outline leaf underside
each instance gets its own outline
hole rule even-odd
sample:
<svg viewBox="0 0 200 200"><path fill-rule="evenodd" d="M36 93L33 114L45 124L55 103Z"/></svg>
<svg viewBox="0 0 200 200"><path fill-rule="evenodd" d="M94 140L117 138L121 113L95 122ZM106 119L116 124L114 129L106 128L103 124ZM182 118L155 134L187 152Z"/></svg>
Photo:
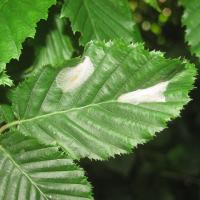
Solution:
<svg viewBox="0 0 200 200"><path fill-rule="evenodd" d="M82 35L80 40L81 44L85 44L92 40L103 40L107 41L119 38L123 38L127 41L133 41L137 42L141 41L140 33L136 25L133 21L130 10L128 4L126 0L114 1L116 0L103 0L99 1L93 0L65 0L63 7L61 17L67 17L70 19L72 26L74 32L80 31Z"/></svg>
<svg viewBox="0 0 200 200"><path fill-rule="evenodd" d="M8 1L4 0L0 2L0 39L1 37L0 46L0 73L1 73L5 69L5 65L13 58L18 59L21 53L22 46L22 42L28 37L34 37L36 24L40 19L46 19L48 15L48 8L57 2L54 0L47 0L43 1L39 0L31 0L33 1L25 0L21 1L17 0ZM4 74L4 81L0 74L0 78L0 84L9 85L12 83Z"/></svg>
<svg viewBox="0 0 200 200"><path fill-rule="evenodd" d="M120 154L129 152L139 144L143 144L153 138L156 132L163 130L170 119L178 116L182 108L189 100L188 93L192 88L196 71L193 65L181 61L177 59L170 60L165 58L160 52L150 52L144 49L142 45L129 45L121 41L116 41L112 43L96 42L91 42L86 49L84 55L90 58L95 68L93 74L89 77L87 81L73 91L64 92L58 87L56 79L58 75L63 68L74 66L83 61L80 59L71 60L59 69L48 67L43 68L33 77L25 81L22 85L18 87L13 96L13 109L18 121L16 122L18 130L25 135L30 135L47 144L56 144L62 147L72 158L77 159L84 157L88 157L94 159L106 159L116 154ZM141 103L137 105L119 102L118 97L125 93L149 87L164 81L170 81L165 93L166 102Z"/></svg>
<svg viewBox="0 0 200 200"><path fill-rule="evenodd" d="M58 147L46 146L40 144L34 139L29 137L25 137L18 133L9 132L0 137L0 199L9 200L13 200L17 199L22 200L51 200L49 199L58 200L88 200L92 199L91 194L91 187L84 175L84 171L73 163L72 159L60 152Z"/></svg>
<svg viewBox="0 0 200 200"><path fill-rule="evenodd" d="M49 21L47 21L47 24L45 24L44 28L50 28L45 38L45 43L44 41L40 41L41 35L42 34L38 34L35 43L36 55L36 59L33 65L33 69L38 68L47 65L57 66L61 64L65 61L71 58L74 50L73 49L69 36L65 33L66 25L67 23L65 19L62 19L57 16L55 16L52 21L53 21L53 25L49 24Z"/></svg>
<svg viewBox="0 0 200 200"><path fill-rule="evenodd" d="M200 1L198 0L189 1L187 0L182 0L182 2L185 8L184 14L182 20L183 25L187 26L186 27L186 31L185 38L189 45L191 49L191 52L195 54L199 59L200 57L200 36L199 38L200 32L200 11L199 13L200 5Z"/></svg>

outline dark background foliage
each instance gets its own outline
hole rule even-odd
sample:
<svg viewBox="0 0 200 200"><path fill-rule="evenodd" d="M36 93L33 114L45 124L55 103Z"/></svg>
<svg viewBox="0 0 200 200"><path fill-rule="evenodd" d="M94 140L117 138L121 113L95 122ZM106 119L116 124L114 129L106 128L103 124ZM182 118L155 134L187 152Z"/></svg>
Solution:
<svg viewBox="0 0 200 200"><path fill-rule="evenodd" d="M96 200L200 200L200 111L199 107L200 101L200 80L197 76L196 85L196 89L191 92L192 101L187 105L179 118L169 124L169 128L158 134L156 138L147 144L141 145L129 155L122 155L104 162L96 161L83 160L79 163L86 171L88 177L94 188L94 196ZM189 47L184 41L184 33L185 29L181 24L181 18L183 13L183 9L177 0L159 0L159 4L161 8L162 12L160 13L146 4L141 0L132 0L130 3L134 20L138 23L145 43L147 48L159 50L165 52L167 57L181 57L186 58L195 63L198 69L200 67L198 60L190 54ZM15 85L24 77L24 73L33 62L35 57L35 51L33 43L39 39L41 41L45 36L51 26L51 19L54 14L59 11L59 6L51 8L49 19L47 22L42 21L38 25L38 29L36 39L27 39L23 46L22 54L19 61L11 61L8 65L8 73L14 81ZM73 35L69 25L65 32L72 38L74 48L76 49L74 56L82 52L83 48L78 45L76 41L80 34ZM0 87L0 103L8 103L9 95L8 88Z"/></svg>

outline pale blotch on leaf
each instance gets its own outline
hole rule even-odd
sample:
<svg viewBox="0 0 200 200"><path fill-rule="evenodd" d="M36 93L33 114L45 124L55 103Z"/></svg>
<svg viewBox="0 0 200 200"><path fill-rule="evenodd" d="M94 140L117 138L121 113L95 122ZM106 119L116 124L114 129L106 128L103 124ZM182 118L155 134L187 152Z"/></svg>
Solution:
<svg viewBox="0 0 200 200"><path fill-rule="evenodd" d="M166 82L161 82L151 87L150 87L143 89L139 89L135 91L123 94L118 98L118 102L134 104L135 105L142 103L161 102L166 102L166 99L164 94L166 90L169 83L169 81L164 81Z"/></svg>
<svg viewBox="0 0 200 200"><path fill-rule="evenodd" d="M56 83L58 88L59 88L64 92L72 91L80 86L91 76L94 71L94 67L93 64L88 56L86 56L83 62L74 67L69 67L62 69L59 73L56 78Z"/></svg>

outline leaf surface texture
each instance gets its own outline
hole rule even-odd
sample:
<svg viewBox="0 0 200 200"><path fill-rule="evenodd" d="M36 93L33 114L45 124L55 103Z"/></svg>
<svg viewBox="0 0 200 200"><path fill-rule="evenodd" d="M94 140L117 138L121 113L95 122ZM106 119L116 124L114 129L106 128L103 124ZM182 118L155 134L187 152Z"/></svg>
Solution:
<svg viewBox="0 0 200 200"><path fill-rule="evenodd" d="M9 200L13 200L17 199L24 200L51 200L49 199L58 200L87 200L92 199L90 185L84 175L84 171L73 163L71 159L60 151L58 147L46 146L40 144L34 139L29 137L25 137L18 133L9 132L0 137L0 199Z"/></svg>
<svg viewBox="0 0 200 200"><path fill-rule="evenodd" d="M64 65L57 69L49 67L42 68L35 76L25 81L22 85L18 87L13 96L13 109L18 121L14 122L20 132L26 135L30 135L47 144L54 143L60 145L73 158L78 159L83 157L87 157L97 159L105 159L116 154L130 152L132 148L144 143L148 141L154 137L156 132L163 130L167 126L166 122L180 115L180 111L189 100L188 93L193 88L194 77L196 73L194 66L185 61L183 62L178 59L171 60L164 58L163 54L159 52L150 52L144 49L143 45L130 45L122 41L106 42L92 42L87 46L82 59L74 59L69 61ZM127 103L119 101L120 96L127 93L144 89L157 85L167 81L169 82L163 95L165 99L157 102L146 102L141 98L141 102L137 104ZM75 67L81 63L79 66L87 68L92 62L94 69L92 73L81 85L72 83L76 80L78 73L71 76L66 76L68 70L79 69ZM69 90L63 90L59 87L60 81L62 86L66 86ZM91 62L86 62L86 57ZM71 83L72 88L68 87Z"/></svg>

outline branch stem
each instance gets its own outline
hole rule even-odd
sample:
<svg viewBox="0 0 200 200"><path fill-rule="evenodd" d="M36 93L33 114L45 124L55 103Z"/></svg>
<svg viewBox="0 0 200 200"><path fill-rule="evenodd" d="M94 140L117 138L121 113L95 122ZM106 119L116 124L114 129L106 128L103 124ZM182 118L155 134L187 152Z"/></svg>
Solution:
<svg viewBox="0 0 200 200"><path fill-rule="evenodd" d="M0 128L0 134L1 134L8 129L13 126L19 124L20 121L16 121L6 124L1 127Z"/></svg>

